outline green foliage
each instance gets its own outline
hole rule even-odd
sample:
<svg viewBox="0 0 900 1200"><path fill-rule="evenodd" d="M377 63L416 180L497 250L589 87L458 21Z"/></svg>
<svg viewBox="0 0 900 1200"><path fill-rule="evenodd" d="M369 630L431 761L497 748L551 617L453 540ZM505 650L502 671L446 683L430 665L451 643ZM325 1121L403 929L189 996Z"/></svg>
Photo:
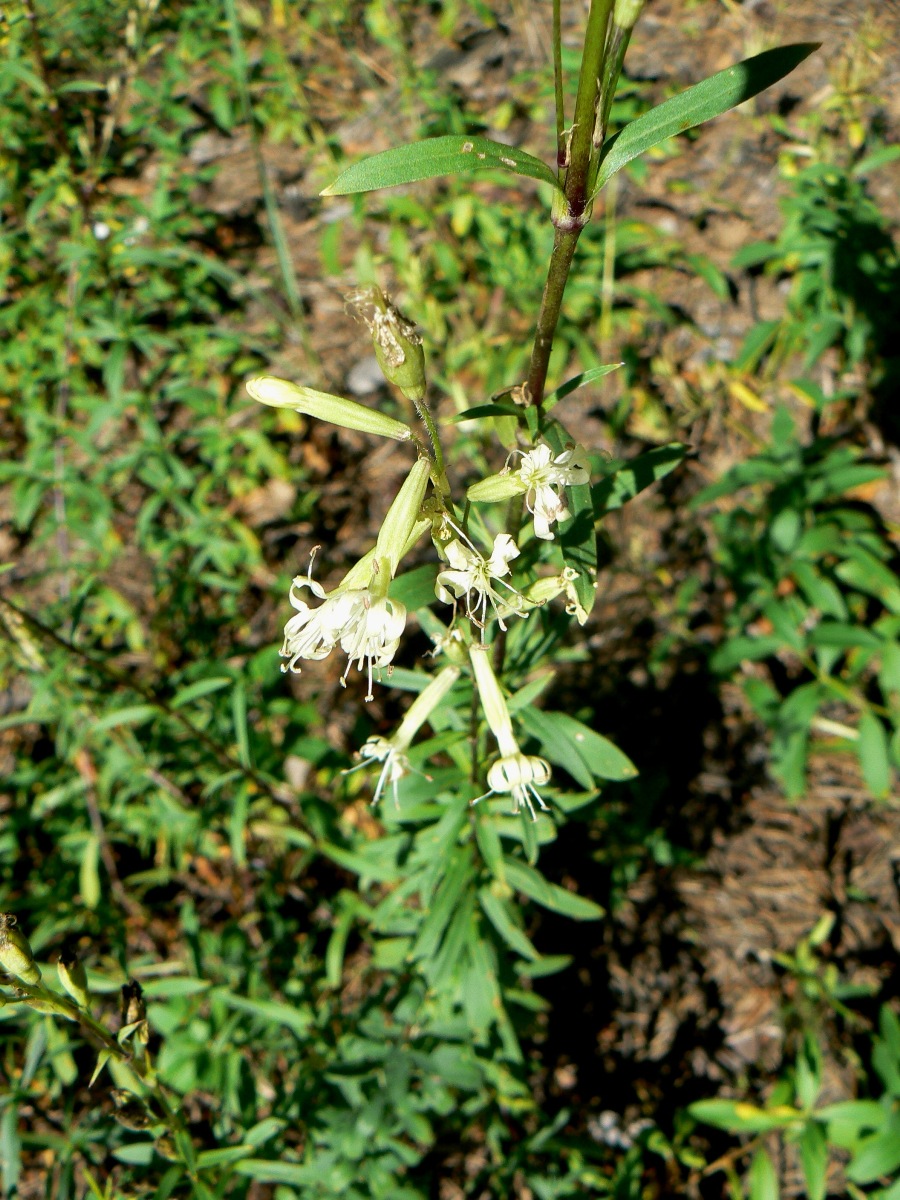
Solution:
<svg viewBox="0 0 900 1200"><path fill-rule="evenodd" d="M822 1104L818 1103L822 1087L822 1052L814 1037L807 1034L790 1075L783 1078L764 1107L727 1099L704 1100L690 1105L690 1114L697 1120L737 1135L756 1135L746 1149L760 1144L762 1135L778 1132L788 1146L796 1146L808 1200L823 1200L827 1194L836 1194L835 1172L840 1161L845 1179L840 1192L859 1198L865 1196L885 1200L896 1195L900 1174L900 1024L893 1009L886 1005L881 1008L879 1033L874 1039L871 1060L880 1083L880 1096ZM777 1176L767 1149L756 1150L742 1193L752 1200L778 1195Z"/></svg>
<svg viewBox="0 0 900 1200"><path fill-rule="evenodd" d="M789 73L819 47L818 43L799 43L767 51L721 71L641 115L604 143L594 190L598 193L612 176L635 158L662 142L715 117L761 92Z"/></svg>
<svg viewBox="0 0 900 1200"><path fill-rule="evenodd" d="M725 615L727 638L711 660L714 670L729 675L742 668L744 690L758 716L773 730L772 768L790 796L803 793L810 737L822 736L857 753L867 785L874 796L886 797L900 762L900 715L897 668L900 663L900 587L894 567L895 551L873 511L849 494L884 477L883 468L865 461L854 448L819 438L804 448L787 410L775 413L769 448L739 464L696 498L699 506L733 496L731 508L713 515L715 560L733 587L734 599Z"/></svg>
<svg viewBox="0 0 900 1200"><path fill-rule="evenodd" d="M800 354L804 371L809 371L831 347L838 352L841 369L871 363L876 377L883 372L882 358L896 358L894 339L898 318L897 282L900 262L887 220L869 194L865 183L869 173L887 160L874 156L851 167L818 161L799 172L782 204L784 223L778 238L771 242L751 244L741 249L732 260L737 267L763 268L767 276L792 278L787 314L781 321L764 323L752 332L739 358L739 366L752 367L768 354L772 371ZM801 382L814 402L824 403L824 396L810 379Z"/></svg>

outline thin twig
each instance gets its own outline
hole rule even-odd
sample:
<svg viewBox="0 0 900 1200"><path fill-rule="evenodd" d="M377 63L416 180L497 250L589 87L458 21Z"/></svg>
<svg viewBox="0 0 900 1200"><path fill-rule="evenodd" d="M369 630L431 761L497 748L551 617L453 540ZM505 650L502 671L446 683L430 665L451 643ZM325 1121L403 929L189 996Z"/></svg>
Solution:
<svg viewBox="0 0 900 1200"><path fill-rule="evenodd" d="M69 641L3 595L2 602L39 634L96 669L108 680L120 688L133 691L185 729L194 739L205 747L221 765L241 775L254 784L261 793L280 804L288 803L290 798L281 787L268 780L252 767L243 764L203 730L192 723L179 709L175 708L155 691L116 669L91 653ZM314 844L310 837L310 847Z"/></svg>

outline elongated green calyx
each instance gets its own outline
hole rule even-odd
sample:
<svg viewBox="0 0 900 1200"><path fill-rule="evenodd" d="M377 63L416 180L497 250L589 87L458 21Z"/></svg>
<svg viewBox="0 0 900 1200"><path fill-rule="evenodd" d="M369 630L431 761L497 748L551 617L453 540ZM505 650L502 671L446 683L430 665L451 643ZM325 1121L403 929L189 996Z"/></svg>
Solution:
<svg viewBox="0 0 900 1200"><path fill-rule="evenodd" d="M7 972L24 983L33 986L40 983L41 973L34 961L33 953L25 936L16 928L17 918L12 913L1 913L0 918L0 963Z"/></svg>
<svg viewBox="0 0 900 1200"><path fill-rule="evenodd" d="M644 6L645 0L616 0L613 16L613 24L617 27L624 30L631 30L635 24Z"/></svg>
<svg viewBox="0 0 900 1200"><path fill-rule="evenodd" d="M516 494L523 494L527 489L518 472L505 471L488 477L470 486L467 490L467 496L470 501L477 502L496 502L509 499Z"/></svg>
<svg viewBox="0 0 900 1200"><path fill-rule="evenodd" d="M359 403L273 377L265 376L249 380L246 387L252 398L271 407L292 409L308 416L327 421L338 426L403 441L412 439L412 431L406 424Z"/></svg>
<svg viewBox="0 0 900 1200"><path fill-rule="evenodd" d="M461 674L460 667L451 664L445 667L425 688L418 696L407 711L392 740L398 750L407 750L415 735L432 713L443 701Z"/></svg>
<svg viewBox="0 0 900 1200"><path fill-rule="evenodd" d="M472 669L487 724L497 741L502 755L511 755L519 752L507 704L492 666L489 651L482 646L471 646L469 652Z"/></svg>
<svg viewBox="0 0 900 1200"><path fill-rule="evenodd" d="M404 317L387 296L377 286L352 293L347 299L356 309L369 328L376 358L386 379L400 389L407 398L417 403L425 399L426 387L425 363L421 337L414 324Z"/></svg>
<svg viewBox="0 0 900 1200"><path fill-rule="evenodd" d="M378 536L375 549L376 561L387 560L390 578L394 576L401 559L407 550L411 535L421 521L423 504L432 466L428 459L421 458L414 465L388 511Z"/></svg>
<svg viewBox="0 0 900 1200"><path fill-rule="evenodd" d="M84 1008L88 1008L90 1004L90 997L87 985L87 979L84 966L72 947L66 945L60 953L57 963L58 974L61 984L78 1005Z"/></svg>

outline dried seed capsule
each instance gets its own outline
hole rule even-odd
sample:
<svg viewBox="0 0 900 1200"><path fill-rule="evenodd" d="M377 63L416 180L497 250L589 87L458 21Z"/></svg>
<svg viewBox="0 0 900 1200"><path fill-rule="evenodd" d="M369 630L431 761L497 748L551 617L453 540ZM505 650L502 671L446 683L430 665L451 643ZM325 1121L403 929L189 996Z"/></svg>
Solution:
<svg viewBox="0 0 900 1200"><path fill-rule="evenodd" d="M140 984L134 980L130 980L121 988L121 996L122 1000L121 1009L122 1021L124 1025L130 1025L145 1020L146 1016L146 1007L143 998L143 991Z"/></svg>
<svg viewBox="0 0 900 1200"><path fill-rule="evenodd" d="M154 1118L142 1101L132 1093L122 1089L111 1089L111 1096L116 1107L113 1116L116 1121L124 1127L134 1131L140 1131L146 1129L154 1123Z"/></svg>
<svg viewBox="0 0 900 1200"><path fill-rule="evenodd" d="M356 309L369 328L376 358L385 377L402 391L407 398L417 403L424 399L426 390L425 362L421 336L412 322L405 318L391 301L378 287L354 292L347 299Z"/></svg>
<svg viewBox="0 0 900 1200"><path fill-rule="evenodd" d="M85 968L71 944L66 943L61 950L57 963L58 976L63 987L79 1006L87 1009L90 1004L90 995L88 989Z"/></svg>
<svg viewBox="0 0 900 1200"><path fill-rule="evenodd" d="M140 1044L147 1046L150 1036L149 1026L146 1018L146 1009L141 986L137 981L131 980L122 987L122 1028L119 1034L120 1042L132 1034Z"/></svg>
<svg viewBox="0 0 900 1200"><path fill-rule="evenodd" d="M33 953L25 936L16 928L17 918L12 913L1 913L0 918L0 963L8 973L25 983L33 986L40 983L41 973L34 961Z"/></svg>

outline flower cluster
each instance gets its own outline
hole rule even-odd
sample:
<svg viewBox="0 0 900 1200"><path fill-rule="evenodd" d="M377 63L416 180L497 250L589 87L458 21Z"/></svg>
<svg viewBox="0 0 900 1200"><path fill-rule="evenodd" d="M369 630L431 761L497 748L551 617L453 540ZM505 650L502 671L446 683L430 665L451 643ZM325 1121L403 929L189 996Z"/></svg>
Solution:
<svg viewBox="0 0 900 1200"><path fill-rule="evenodd" d="M412 400L432 443L428 448L408 424L358 403L270 377L251 380L247 389L254 398L274 408L287 408L339 426L416 445L419 456L390 507L374 546L330 591L313 578L313 558L306 574L293 579L289 600L295 612L284 627L283 670L299 673L303 662L326 659L338 647L347 660L340 682L345 685L353 666L366 677L366 700L372 700L374 681L390 671L406 624L407 606L391 592L401 561L428 531L441 561L433 589L438 600L454 607L450 631L434 635L439 650L451 663L421 692L393 737L372 736L361 748L362 763L381 763L374 801L390 786L397 802L399 781L411 770L408 752L414 734L434 713L465 666L469 668L500 754L487 773L488 795L508 794L516 812L546 807L538 789L550 781L550 769L544 758L523 754L515 738L509 712L490 664L486 632L493 620L506 633L510 616L523 618L555 596L566 594L569 609L583 621L587 614L578 602L570 566L557 576L533 576L517 587L511 566L522 554L513 532L488 533L480 519L474 524L482 549L472 538L469 503L509 500L518 495L532 517L534 538L552 542L554 526L571 518L565 490L590 482L586 452L577 444L555 449L539 439L516 454L518 463L469 487L463 518L454 509L436 428L424 403L425 379L420 336L385 296L375 289L351 298L371 330L378 359L386 376Z"/></svg>

